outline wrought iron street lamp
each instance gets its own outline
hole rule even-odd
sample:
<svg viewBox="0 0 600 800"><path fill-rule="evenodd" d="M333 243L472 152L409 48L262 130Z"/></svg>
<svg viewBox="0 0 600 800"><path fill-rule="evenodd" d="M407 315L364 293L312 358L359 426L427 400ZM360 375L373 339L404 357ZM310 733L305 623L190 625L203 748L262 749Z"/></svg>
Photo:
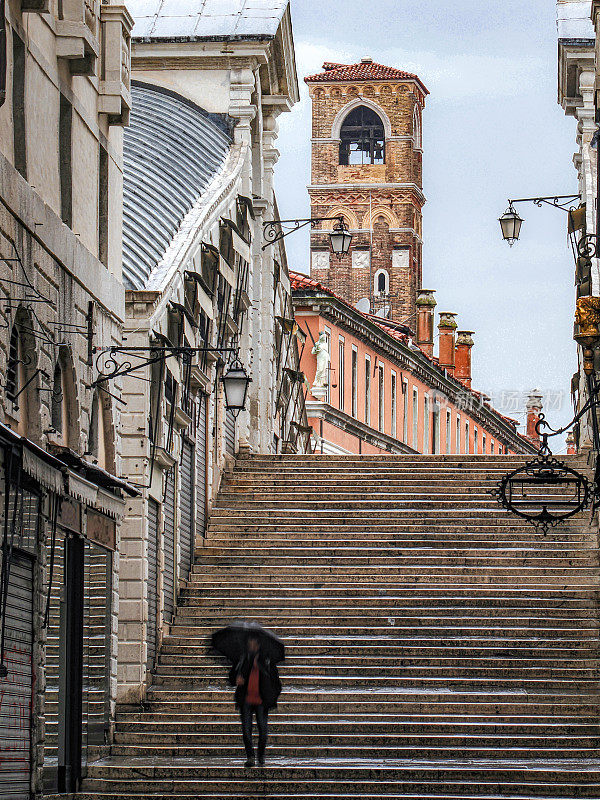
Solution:
<svg viewBox="0 0 600 800"><path fill-rule="evenodd" d="M322 221L337 221L329 235L330 243L333 252L340 259L349 252L352 236L342 216L335 217L321 217L286 220L271 220L263 222L263 232L265 243L262 249L264 249L294 232L309 225L314 229Z"/></svg>
<svg viewBox="0 0 600 800"><path fill-rule="evenodd" d="M513 246L514 242L518 240L523 220L518 214L512 204L509 207L502 217L499 220L504 240L508 242L511 247Z"/></svg>
<svg viewBox="0 0 600 800"><path fill-rule="evenodd" d="M241 362L236 358L231 364L226 374L223 375L221 379L224 389L226 409L231 412L236 416L245 408L249 384L253 381L247 374Z"/></svg>
<svg viewBox="0 0 600 800"><path fill-rule="evenodd" d="M348 253L353 235L349 233L348 228L343 219L340 219L333 229L329 236L332 250L339 258Z"/></svg>
<svg viewBox="0 0 600 800"><path fill-rule="evenodd" d="M533 203L539 207L545 204L569 213L574 211L574 203L581 200L580 195L575 195L551 196L531 198L522 198L509 200L509 205L507 210L499 219L503 238L511 247L519 238L522 224L524 220L518 214L514 206L518 203Z"/></svg>

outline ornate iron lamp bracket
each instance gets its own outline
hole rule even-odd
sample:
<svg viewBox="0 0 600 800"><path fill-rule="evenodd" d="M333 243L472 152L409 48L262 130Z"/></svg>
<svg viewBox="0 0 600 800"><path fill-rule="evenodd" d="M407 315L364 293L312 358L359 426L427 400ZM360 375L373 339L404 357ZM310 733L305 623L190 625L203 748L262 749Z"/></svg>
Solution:
<svg viewBox="0 0 600 800"><path fill-rule="evenodd" d="M281 240L290 234L309 225L314 229L318 223L325 221L336 221L343 225L344 221L343 215L333 217L319 217L284 220L269 220L263 222L263 234L265 241L262 248L264 250L268 247L276 242Z"/></svg>
<svg viewBox="0 0 600 800"><path fill-rule="evenodd" d="M238 353L239 348L231 347L196 347L161 345L138 347L113 346L101 349L96 355L96 366L98 373L98 378L92 382L91 386L98 386L110 380L127 375L173 356L180 357L185 361L190 360L194 354L210 352L218 353L221 359L224 353ZM133 359L137 359L136 364L129 360L118 362L115 357L119 354L126 354Z"/></svg>
<svg viewBox="0 0 600 800"><path fill-rule="evenodd" d="M546 196L542 197L522 198L509 200L509 207L513 207L517 203L523 203L530 202L541 208L545 204L566 212L567 213L574 210L574 203L582 200L579 194L572 195Z"/></svg>

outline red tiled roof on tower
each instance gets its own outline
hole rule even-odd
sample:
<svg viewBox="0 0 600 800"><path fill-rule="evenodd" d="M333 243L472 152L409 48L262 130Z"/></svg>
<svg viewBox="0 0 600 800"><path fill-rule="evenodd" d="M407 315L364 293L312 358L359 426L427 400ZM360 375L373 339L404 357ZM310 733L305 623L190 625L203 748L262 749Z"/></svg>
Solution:
<svg viewBox="0 0 600 800"><path fill-rule="evenodd" d="M416 81L425 94L429 94L427 89L417 75L396 68L383 65L374 62L370 59L365 58L358 63L347 65L330 62L323 63L323 72L305 77L305 82L346 82L387 80Z"/></svg>

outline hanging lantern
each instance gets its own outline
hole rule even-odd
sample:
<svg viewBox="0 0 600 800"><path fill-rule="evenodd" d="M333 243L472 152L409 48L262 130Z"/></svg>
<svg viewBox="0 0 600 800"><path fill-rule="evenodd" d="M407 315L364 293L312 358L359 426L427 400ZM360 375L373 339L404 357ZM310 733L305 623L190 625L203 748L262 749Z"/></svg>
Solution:
<svg viewBox="0 0 600 800"><path fill-rule="evenodd" d="M236 417L245 407L248 389L249 385L252 380L247 374L241 362L236 358L230 366L226 374L222 376L221 380L223 384L225 399L225 405L227 410L233 413Z"/></svg>
<svg viewBox="0 0 600 800"><path fill-rule="evenodd" d="M332 231L329 236L332 250L339 258L348 253L352 238L352 234L350 234L347 226L343 220L341 220L335 224Z"/></svg>
<svg viewBox="0 0 600 800"><path fill-rule="evenodd" d="M518 214L512 204L511 204L505 213L499 220L501 227L503 239L508 242L511 247L519 238L521 228L523 221Z"/></svg>

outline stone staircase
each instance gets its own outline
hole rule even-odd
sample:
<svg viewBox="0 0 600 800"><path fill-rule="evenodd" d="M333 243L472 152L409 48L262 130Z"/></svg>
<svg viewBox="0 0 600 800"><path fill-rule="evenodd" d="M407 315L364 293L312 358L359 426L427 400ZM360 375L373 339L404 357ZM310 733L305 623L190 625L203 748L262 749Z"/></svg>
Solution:
<svg viewBox="0 0 600 800"><path fill-rule="evenodd" d="M255 456L239 460L212 511L206 545L197 551L194 569L164 644L145 707L120 710L111 758L91 764L80 797L84 800L228 798L387 798L600 798L600 702L597 536L583 514L545 535L501 509L489 492L504 473L524 460L510 457L416 456ZM211 632L237 618L254 619L275 630L287 643L287 658L280 671L285 690L271 721L266 768L245 771L239 724L226 679L227 663L207 650Z"/></svg>

